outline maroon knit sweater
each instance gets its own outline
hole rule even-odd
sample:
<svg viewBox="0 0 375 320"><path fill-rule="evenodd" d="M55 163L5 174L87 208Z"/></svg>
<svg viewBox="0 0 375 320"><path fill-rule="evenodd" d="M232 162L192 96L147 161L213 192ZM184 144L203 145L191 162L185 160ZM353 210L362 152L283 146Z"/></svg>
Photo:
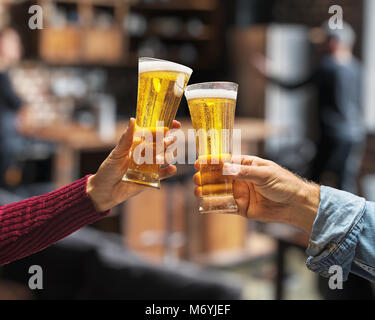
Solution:
<svg viewBox="0 0 375 320"><path fill-rule="evenodd" d="M100 213L96 211L91 200L86 191L86 187L88 176L69 185L56 190L47 194L35 197L11 204L0 207L0 265L6 264L41 250L49 246L72 233L85 225L92 223L107 215L109 211Z"/></svg>

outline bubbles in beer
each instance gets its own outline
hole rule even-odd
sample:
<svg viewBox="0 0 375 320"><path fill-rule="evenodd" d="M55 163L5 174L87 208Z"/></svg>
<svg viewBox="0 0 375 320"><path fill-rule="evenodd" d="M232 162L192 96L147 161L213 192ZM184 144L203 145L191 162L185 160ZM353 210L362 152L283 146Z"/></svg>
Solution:
<svg viewBox="0 0 375 320"><path fill-rule="evenodd" d="M175 117L180 103L183 91L189 79L192 72L190 68L172 62L147 58L141 58L139 62L138 95L137 102L136 125L136 131L133 142L132 151L132 155L137 154L140 161L136 161L132 156L128 171L123 180L159 187L159 165L156 160L156 153L160 148L156 145L157 141L158 132L162 131L165 133L170 128ZM143 154L142 148L147 148L153 151L150 153L148 159L142 163L143 159ZM141 133L146 131L149 133L150 141L146 141L145 136ZM142 152L134 152L138 150Z"/></svg>

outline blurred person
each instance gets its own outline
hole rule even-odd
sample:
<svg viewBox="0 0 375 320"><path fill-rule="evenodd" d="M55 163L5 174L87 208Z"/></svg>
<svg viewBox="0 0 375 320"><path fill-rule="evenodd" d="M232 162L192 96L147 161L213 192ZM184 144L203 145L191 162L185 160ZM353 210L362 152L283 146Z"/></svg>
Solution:
<svg viewBox="0 0 375 320"><path fill-rule="evenodd" d="M6 264L41 250L47 247L84 226L92 223L108 215L111 208L144 190L145 187L134 184L123 182L122 178L128 168L135 124L135 120L131 117L128 127L122 135L118 144L99 168L96 174L81 179L69 185L47 194L35 197L11 204L0 206L0 265ZM177 169L173 164L160 169L160 178L166 178L175 174ZM174 121L171 128L179 128L181 123ZM169 139L165 144L166 147L175 141Z"/></svg>
<svg viewBox="0 0 375 320"><path fill-rule="evenodd" d="M356 36L350 24L344 23L343 29L330 29L327 22L322 27L326 38L322 46L322 56L316 69L305 79L298 81L284 81L266 71L267 61L263 56L257 55L253 60L254 67L272 83L291 90L307 85L312 85L317 91L318 114L320 131L320 138L317 145L317 152L312 164L310 179L318 183L324 172L329 171L335 174L338 188L353 193L357 193L357 179L359 174L362 157L362 152L365 139L365 133L362 115L361 95L362 85L361 64L353 55L352 50L355 43Z"/></svg>
<svg viewBox="0 0 375 320"><path fill-rule="evenodd" d="M233 179L233 189L234 197L239 208L239 215L256 221L284 223L295 226L308 234L310 238L307 250L308 258L306 264L308 268L324 277L331 277L330 266L341 266L343 270L343 281L348 278L350 272L371 281L375 282L375 203L347 192L310 182L299 177L271 161L252 156L242 156L233 163L226 163L224 167L228 176ZM202 196L201 178L199 172L194 175L193 181L196 185L195 194L198 198ZM199 162L195 166L199 171Z"/></svg>
<svg viewBox="0 0 375 320"><path fill-rule="evenodd" d="M0 163L0 187L6 188L10 185L15 185L19 183L21 174L15 165L17 152L23 139L18 133L16 129L17 112L22 108L22 102L14 90L8 75L8 70L19 62L22 54L22 46L19 36L16 31L10 28L6 28L0 31L0 146L1 150Z"/></svg>
<svg viewBox="0 0 375 320"><path fill-rule="evenodd" d="M266 70L267 61L261 55L254 59L254 67L272 83L290 90L297 89L306 85L311 85L316 89L317 97L320 138L317 143L317 152L312 162L309 178L318 183L325 172L334 173L336 180L335 186L342 190L357 194L357 182L360 171L365 141L365 133L362 115L361 95L362 83L361 64L353 55L352 51L356 38L355 32L349 24L343 23L343 29L330 29L329 24L325 22L321 29L325 39L321 46L322 55L317 67L307 78L292 82L282 80L270 75ZM350 292L371 292L368 284L354 276L350 276L350 282L354 289ZM327 289L326 282L319 279L319 287L325 297L337 296L351 293L345 290L333 293Z"/></svg>

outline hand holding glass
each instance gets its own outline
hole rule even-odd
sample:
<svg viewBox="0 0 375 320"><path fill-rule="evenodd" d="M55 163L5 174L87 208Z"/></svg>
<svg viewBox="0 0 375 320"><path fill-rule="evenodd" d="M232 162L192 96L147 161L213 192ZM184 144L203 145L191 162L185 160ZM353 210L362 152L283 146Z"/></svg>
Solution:
<svg viewBox="0 0 375 320"><path fill-rule="evenodd" d="M151 58L139 58L139 65L138 94L137 103L136 126L131 153L131 159L128 171L123 177L123 181L126 181L158 188L160 188L159 167L156 157L157 148L156 143L156 138L159 132L163 137L171 126L174 119L183 94L184 89L188 83L192 70L185 66L169 61ZM144 152L137 152L137 147L141 145L152 150L152 155L150 161L144 161ZM150 138L147 143L147 134Z"/></svg>
<svg viewBox="0 0 375 320"><path fill-rule="evenodd" d="M230 82L209 82L191 85L186 88L185 93L189 108L194 129L196 130L196 139L198 158L200 169L202 189L202 196L200 200L199 213L238 213L238 208L233 196L232 185L232 181L223 174L223 166L225 162L230 162L232 157L232 149L233 127L235 112L238 85Z"/></svg>

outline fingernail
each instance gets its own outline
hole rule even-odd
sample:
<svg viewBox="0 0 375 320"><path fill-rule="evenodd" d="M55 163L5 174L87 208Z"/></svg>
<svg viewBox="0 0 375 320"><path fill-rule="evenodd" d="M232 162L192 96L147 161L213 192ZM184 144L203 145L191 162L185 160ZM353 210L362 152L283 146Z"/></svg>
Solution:
<svg viewBox="0 0 375 320"><path fill-rule="evenodd" d="M156 155L156 159L154 160L156 160L156 164L163 164L165 161L164 155L162 154L158 154L160 155Z"/></svg>
<svg viewBox="0 0 375 320"><path fill-rule="evenodd" d="M129 120L128 125L129 128L135 121L135 120L132 116Z"/></svg>

